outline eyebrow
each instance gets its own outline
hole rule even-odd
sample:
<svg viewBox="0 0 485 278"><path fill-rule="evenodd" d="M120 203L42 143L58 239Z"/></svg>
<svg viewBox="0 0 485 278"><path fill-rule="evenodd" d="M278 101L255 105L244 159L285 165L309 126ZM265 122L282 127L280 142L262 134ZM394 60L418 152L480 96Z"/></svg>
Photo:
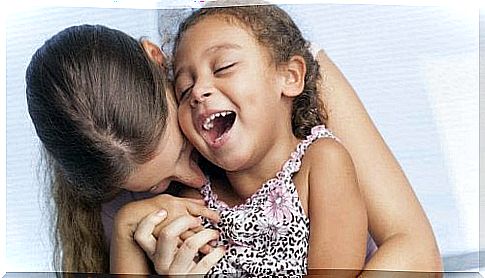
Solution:
<svg viewBox="0 0 485 278"><path fill-rule="evenodd" d="M182 156L183 150L187 143L188 143L186 139L184 139L183 144L179 151L176 161L177 164L178 162ZM155 184L151 185L147 191L143 191L146 192L150 192L150 189L153 187L158 185L166 179L162 179L162 180L156 182Z"/></svg>
<svg viewBox="0 0 485 278"><path fill-rule="evenodd" d="M220 44L210 47L203 51L203 53L208 53L215 52L219 50L234 49L240 49L242 48L240 45L232 43L223 43L221 44Z"/></svg>
<svg viewBox="0 0 485 278"><path fill-rule="evenodd" d="M204 50L203 53L204 54L208 54L213 53L220 50L226 50L237 49L241 49L242 47L240 45L232 43L222 43L210 47ZM182 71L180 69L176 71L174 75L174 81L177 80L178 77Z"/></svg>
<svg viewBox="0 0 485 278"><path fill-rule="evenodd" d="M187 140L185 138L182 146L180 149L176 161L177 164L178 162L182 156L184 147L188 144ZM149 187L149 190L146 192L150 192L150 189L153 187L158 185L166 179L163 179L161 180Z"/></svg>

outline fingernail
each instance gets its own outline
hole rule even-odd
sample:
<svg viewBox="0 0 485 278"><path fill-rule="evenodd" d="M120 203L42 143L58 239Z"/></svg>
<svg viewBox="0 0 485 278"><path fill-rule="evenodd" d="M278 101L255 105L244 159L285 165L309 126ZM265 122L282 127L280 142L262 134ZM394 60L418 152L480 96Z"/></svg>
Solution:
<svg viewBox="0 0 485 278"><path fill-rule="evenodd" d="M315 43L311 43L310 46L310 52L312 53L313 57L317 57L317 55L319 51L321 48L316 45Z"/></svg>
<svg viewBox="0 0 485 278"><path fill-rule="evenodd" d="M165 217L167 215L167 211L163 209L159 210L156 214L156 216L161 217Z"/></svg>

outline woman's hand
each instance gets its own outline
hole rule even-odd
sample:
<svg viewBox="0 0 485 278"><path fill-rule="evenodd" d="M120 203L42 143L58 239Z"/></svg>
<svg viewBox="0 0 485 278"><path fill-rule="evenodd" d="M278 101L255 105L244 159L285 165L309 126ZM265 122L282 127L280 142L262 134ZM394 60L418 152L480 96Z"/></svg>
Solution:
<svg viewBox="0 0 485 278"><path fill-rule="evenodd" d="M165 221L154 230L154 234L158 234L162 227L177 218L184 215L202 216L217 222L219 221L219 217L218 213L207 208L203 200L187 198L181 198L166 194L162 194L154 197L138 201L131 202L123 206L117 213L115 219L115 227L121 225L129 227L130 234L133 234L139 222L146 216L156 210L164 209L167 213L167 217Z"/></svg>
<svg viewBox="0 0 485 278"><path fill-rule="evenodd" d="M201 229L201 222L199 218L187 215L178 217L168 224L163 227L158 234L158 241L153 232L156 226L162 222L166 217L166 212L162 210L153 212L144 218L139 224L134 236L136 241L146 253L153 263L157 273L162 275L191 274L204 274L208 272L210 268L220 260L225 252L223 247L213 248L209 246L210 242L218 239L219 235L217 231L209 229ZM206 246L205 255L199 260L199 250Z"/></svg>
<svg viewBox="0 0 485 278"><path fill-rule="evenodd" d="M150 268L146 259L145 252L138 244L135 240L135 236L139 223L149 215L155 211L165 210L167 213L165 220L153 230L153 235L158 235L163 228L171 223L176 219L183 216L201 216L206 217L216 222L220 220L217 213L204 206L204 202L200 200L180 198L165 194L162 194L151 198L139 201L129 203L121 208L117 213L114 222L111 242L110 261L110 269L112 273L150 274ZM187 229L181 236L182 240L188 238L201 228L193 230Z"/></svg>

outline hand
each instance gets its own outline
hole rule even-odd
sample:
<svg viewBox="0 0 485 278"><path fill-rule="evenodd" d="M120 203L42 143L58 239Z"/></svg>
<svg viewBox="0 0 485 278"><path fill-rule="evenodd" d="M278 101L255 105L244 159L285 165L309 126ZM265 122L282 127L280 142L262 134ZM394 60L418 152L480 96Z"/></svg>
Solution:
<svg viewBox="0 0 485 278"><path fill-rule="evenodd" d="M113 226L113 231L111 240L110 267L112 273L149 274L149 267L146 259L144 250L138 245L134 238L135 233L140 222L148 215L153 212L162 209L167 210L167 215L164 221L153 230L153 235L157 237L160 230L166 225L170 223L179 217L191 215L196 216L204 216L216 222L220 220L217 213L204 206L204 202L200 200L180 198L165 194L161 194L151 198L138 201L132 202L122 207L116 214ZM202 229L197 229L187 230L181 236L182 241ZM210 250L210 245L200 249L206 253Z"/></svg>
<svg viewBox="0 0 485 278"><path fill-rule="evenodd" d="M115 229L125 232L132 236L134 233L139 222L149 214L160 209L164 209L167 213L166 221L164 221L154 229L153 234L157 235L164 225L170 223L175 219L183 215L202 216L210 219L215 222L219 222L219 217L218 213L205 207L204 200L185 198L179 198L166 194L162 194L151 198L129 203L122 207L117 213L115 219Z"/></svg>
<svg viewBox="0 0 485 278"><path fill-rule="evenodd" d="M158 240L153 234L156 226L166 219L167 215L166 210L160 210L151 213L140 222L135 232L134 239L146 253L153 263L156 271L159 275L192 274L204 274L221 259L225 252L223 247L213 248L208 246L210 242L216 240L220 236L217 231L209 229L202 229L200 219L192 216L186 215L178 217L162 228L158 234ZM205 246L209 248L206 253L199 261L198 258L199 250ZM187 237L183 238L184 233Z"/></svg>

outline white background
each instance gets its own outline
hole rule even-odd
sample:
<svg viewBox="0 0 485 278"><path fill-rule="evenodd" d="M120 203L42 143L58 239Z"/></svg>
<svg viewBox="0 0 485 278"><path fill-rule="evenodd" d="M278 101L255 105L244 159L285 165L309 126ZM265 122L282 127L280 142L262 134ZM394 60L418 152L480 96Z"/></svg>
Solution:
<svg viewBox="0 0 485 278"><path fill-rule="evenodd" d="M445 263L445 270L470 270L478 267L479 235L479 186L478 105L479 101L478 32L478 13L454 7L424 7L369 5L325 5L285 6L309 39L324 48L341 69L357 91L382 134L404 169L433 226ZM120 9L18 7L7 14L6 29L6 89L6 151L7 179L6 197L7 201L6 226L6 272L50 271L51 246L48 238L44 202L40 194L45 186L38 177L38 143L27 113L25 97L25 70L32 54L47 39L65 27L76 24L102 24L125 31L134 37L147 36L158 43L158 12L154 10Z"/></svg>

